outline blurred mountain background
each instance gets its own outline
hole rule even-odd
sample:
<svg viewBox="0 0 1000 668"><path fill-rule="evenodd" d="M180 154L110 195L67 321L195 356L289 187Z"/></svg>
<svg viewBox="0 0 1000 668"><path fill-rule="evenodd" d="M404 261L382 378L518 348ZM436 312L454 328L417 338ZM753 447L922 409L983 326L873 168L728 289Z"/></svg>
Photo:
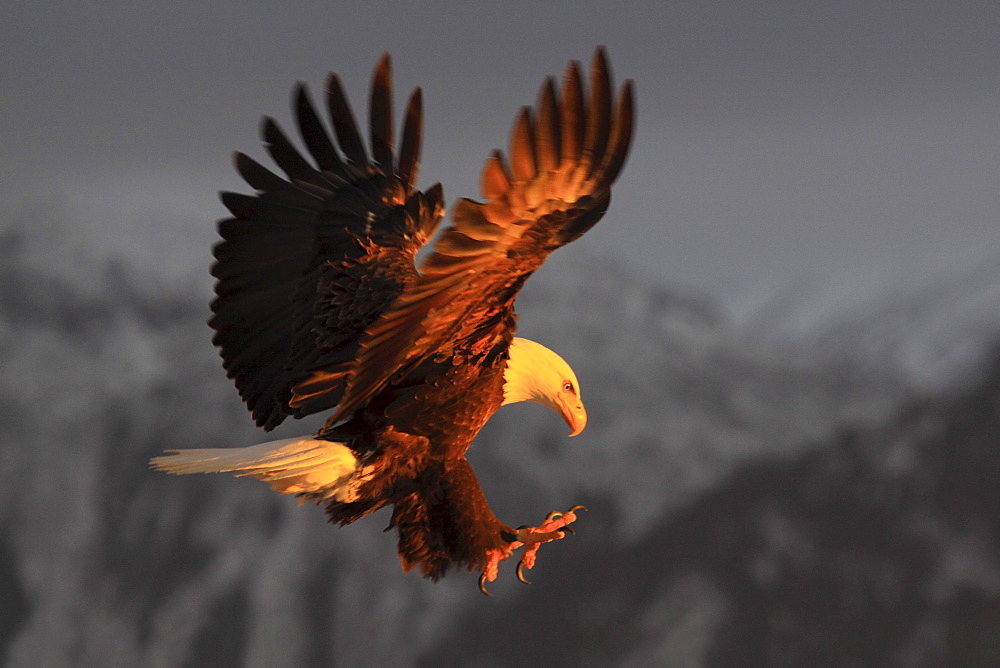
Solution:
<svg viewBox="0 0 1000 668"><path fill-rule="evenodd" d="M201 263L207 244L196 234L173 249L157 243L163 220L135 220L137 245L168 263L57 233L74 226L53 209L23 215L0 232L0 411L0 656L10 665L686 665L996 665L1000 660L1000 517L998 435L1000 431L1000 263L845 315L812 332L763 331L759 321L737 328L705 298L649 284L614 263L560 250L519 299L523 334L557 348L577 369L591 418L584 435L566 440L564 424L539 406L507 406L491 422L469 454L498 516L513 524L538 522L548 511L583 502L591 509L577 523L577 536L543 547L529 587L517 582L507 563L489 600L476 590L475 574L453 574L437 585L400 570L385 510L345 529L328 526L320 509L275 495L259 482L219 476L174 477L147 470L147 459L167 449L251 444L262 440L222 371L205 323L210 286ZM277 436L311 432L315 421L281 426Z"/></svg>
<svg viewBox="0 0 1000 668"><path fill-rule="evenodd" d="M1000 48L1000 3L990 0L935 2L888 0L625 0L399 3L391 0L155 2L8 0L0 4L0 120L0 483L0 662L15 666L611 665L636 666L997 666L1000 626L998 402L1000 398ZM587 62L597 45L606 45L616 77L636 79L637 137L605 220L541 268L518 300L521 333L559 351L578 372L591 420L584 434L568 440L561 420L534 404L502 408L469 453L496 513L510 524L537 523L550 510L586 503L576 536L543 548L526 587L506 564L489 600L477 591L475 574L453 574L437 585L401 572L385 512L343 529L253 480L151 473L146 461L166 449L237 446L313 432L323 418L285 425L271 437L254 428L211 344L207 320L218 189L245 190L228 157L236 148L270 164L253 131L264 113L292 129L288 92L299 78L319 92L326 71L338 71L358 116L364 116L370 70L385 49L392 52L398 111L411 88L422 85L426 117L420 189L441 180L449 201L476 194L482 160L504 141L518 107L532 101L545 74L560 74L570 58Z"/></svg>

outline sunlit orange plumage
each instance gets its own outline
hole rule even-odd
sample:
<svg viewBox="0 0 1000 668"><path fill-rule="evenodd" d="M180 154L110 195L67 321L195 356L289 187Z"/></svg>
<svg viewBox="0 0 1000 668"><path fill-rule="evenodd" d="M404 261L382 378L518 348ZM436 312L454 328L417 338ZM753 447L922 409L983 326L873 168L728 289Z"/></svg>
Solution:
<svg viewBox="0 0 1000 668"><path fill-rule="evenodd" d="M404 570L418 567L424 575L438 580L454 565L481 571L480 586L496 577L498 563L519 546L527 546L517 574L532 566L539 543L563 537L579 506L549 516L540 526L513 529L495 517L464 454L479 431L500 405L530 399L554 409L577 434L587 422L576 377L563 359L540 344L515 338L514 301L522 285L553 250L578 238L601 219L610 202L610 188L623 166L632 137L633 85L626 81L615 100L604 52L596 51L587 88L576 63L569 65L560 88L547 78L535 109L524 108L515 121L508 163L498 151L487 159L482 178L482 202L464 199L455 204L452 222L417 269L415 254L434 234L444 209L441 187L416 191L423 101L419 89L409 98L398 152L394 143L390 62L386 54L376 68L372 83L368 148L362 138L339 79L331 73L326 85L326 105L336 140L327 132L303 85L295 93L296 121L310 161L295 148L272 118L261 125L266 148L285 176L279 176L247 156L237 153L236 168L256 194L223 193L223 201L234 217L219 222L221 241L215 248L216 297L210 322L226 369L258 424L269 430L288 418L333 410L319 434L238 449L186 450L152 460L155 467L176 473L229 471L262 479L278 491L325 504L330 520L344 525L390 504Z"/></svg>

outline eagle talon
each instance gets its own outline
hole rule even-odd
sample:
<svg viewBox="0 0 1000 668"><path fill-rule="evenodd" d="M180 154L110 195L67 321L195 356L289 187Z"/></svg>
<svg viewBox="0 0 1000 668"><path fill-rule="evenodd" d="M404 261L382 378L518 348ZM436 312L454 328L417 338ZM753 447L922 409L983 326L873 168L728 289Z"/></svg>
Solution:
<svg viewBox="0 0 1000 668"><path fill-rule="evenodd" d="M480 591L487 596L492 597L493 595L486 589L487 576L486 572L483 572L480 577L478 583Z"/></svg>
<svg viewBox="0 0 1000 668"><path fill-rule="evenodd" d="M487 596L493 596L485 586L496 579L500 562L508 558L516 548L525 547L516 568L517 579L524 584L531 584L525 573L534 566L537 553L543 543L561 539L569 535L575 535L575 531L568 525L576 521L575 511L587 509L581 505L577 505L565 512L554 511L549 513L544 521L539 526L522 525L512 532L508 529L501 530L501 536L507 544L503 547L489 550L484 568L478 581L480 591Z"/></svg>

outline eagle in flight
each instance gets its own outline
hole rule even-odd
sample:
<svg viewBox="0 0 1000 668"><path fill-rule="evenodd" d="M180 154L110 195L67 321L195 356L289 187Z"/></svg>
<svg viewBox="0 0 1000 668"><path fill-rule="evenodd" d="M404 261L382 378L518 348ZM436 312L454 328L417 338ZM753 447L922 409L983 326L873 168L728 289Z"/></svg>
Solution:
<svg viewBox="0 0 1000 668"><path fill-rule="evenodd" d="M256 194L222 193L222 200L233 216L221 221L212 274L217 280L210 324L226 370L258 425L269 431L286 419L332 409L332 414L317 434L241 448L180 450L152 459L152 467L175 474L229 472L266 481L273 490L325 505L330 521L345 525L388 505L404 571L417 567L436 582L453 566L480 572L480 590L496 578L499 563L524 545L516 573L523 582L541 544L564 537L581 506L550 514L540 525L512 528L494 516L465 454L476 435L501 405L534 400L562 415L575 436L587 421L576 375L561 357L538 343L515 336L514 300L523 284L553 250L578 238L600 220L610 203L610 189L625 161L631 141L634 103L632 81L625 81L615 98L604 50L595 51L587 87L577 62L568 65L560 89L551 76L543 84L536 109L524 107L514 123L508 160L497 150L486 161L481 180L482 201L461 198L453 209L451 224L417 265L417 252L431 239L444 213L441 185L416 191L422 127L422 94L418 87L408 100L399 147L394 144L390 58L386 53L375 68L370 94L369 147L365 145L338 77L330 73L324 99L336 142L327 131L302 83L294 92L298 131L312 161L296 149L272 117L262 121L262 139L283 177L238 152L234 166Z"/></svg>

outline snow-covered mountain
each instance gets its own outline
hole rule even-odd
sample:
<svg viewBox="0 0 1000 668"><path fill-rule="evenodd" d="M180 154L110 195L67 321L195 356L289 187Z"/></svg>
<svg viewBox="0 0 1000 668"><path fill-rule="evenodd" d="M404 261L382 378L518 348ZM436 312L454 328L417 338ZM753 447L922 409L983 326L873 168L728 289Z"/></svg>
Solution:
<svg viewBox="0 0 1000 668"><path fill-rule="evenodd" d="M968 383L970 375L980 375L990 368L987 357L993 348L992 343L1000 343L1000 258L959 272L930 284L910 286L889 302L881 302L839 319L824 329L821 335L823 345L848 353L857 359L894 364L915 386L930 392L943 390L954 384Z"/></svg>
<svg viewBox="0 0 1000 668"><path fill-rule="evenodd" d="M537 523L548 511L583 502L592 510L578 521L577 536L542 548L530 588L517 582L507 564L490 600L479 595L473 575L453 574L437 585L400 571L384 511L345 529L326 525L321 510L279 497L258 482L217 476L172 477L146 470L147 459L165 449L248 444L262 440L223 373L205 324L210 286L193 259L208 255L199 238L157 254L104 253L80 237L73 244L21 220L0 234L0 411L0 655L13 665L553 665L785 665L855 663L930 665L994 656L980 640L1000 627L998 535L996 427L1000 374L986 373L934 395L899 373L893 356L935 319L933 303L885 350L870 346L888 309L845 326L831 339L770 340L731 329L704 299L649 287L612 264L560 250L530 283L519 301L521 333L557 349L576 368L591 418L584 435L566 440L565 425L538 406L503 408L469 453L496 513L510 524ZM967 337L983 361L996 329L985 325ZM274 438L313 431L315 420L279 428ZM849 353L852 341L874 352L861 358Z"/></svg>

